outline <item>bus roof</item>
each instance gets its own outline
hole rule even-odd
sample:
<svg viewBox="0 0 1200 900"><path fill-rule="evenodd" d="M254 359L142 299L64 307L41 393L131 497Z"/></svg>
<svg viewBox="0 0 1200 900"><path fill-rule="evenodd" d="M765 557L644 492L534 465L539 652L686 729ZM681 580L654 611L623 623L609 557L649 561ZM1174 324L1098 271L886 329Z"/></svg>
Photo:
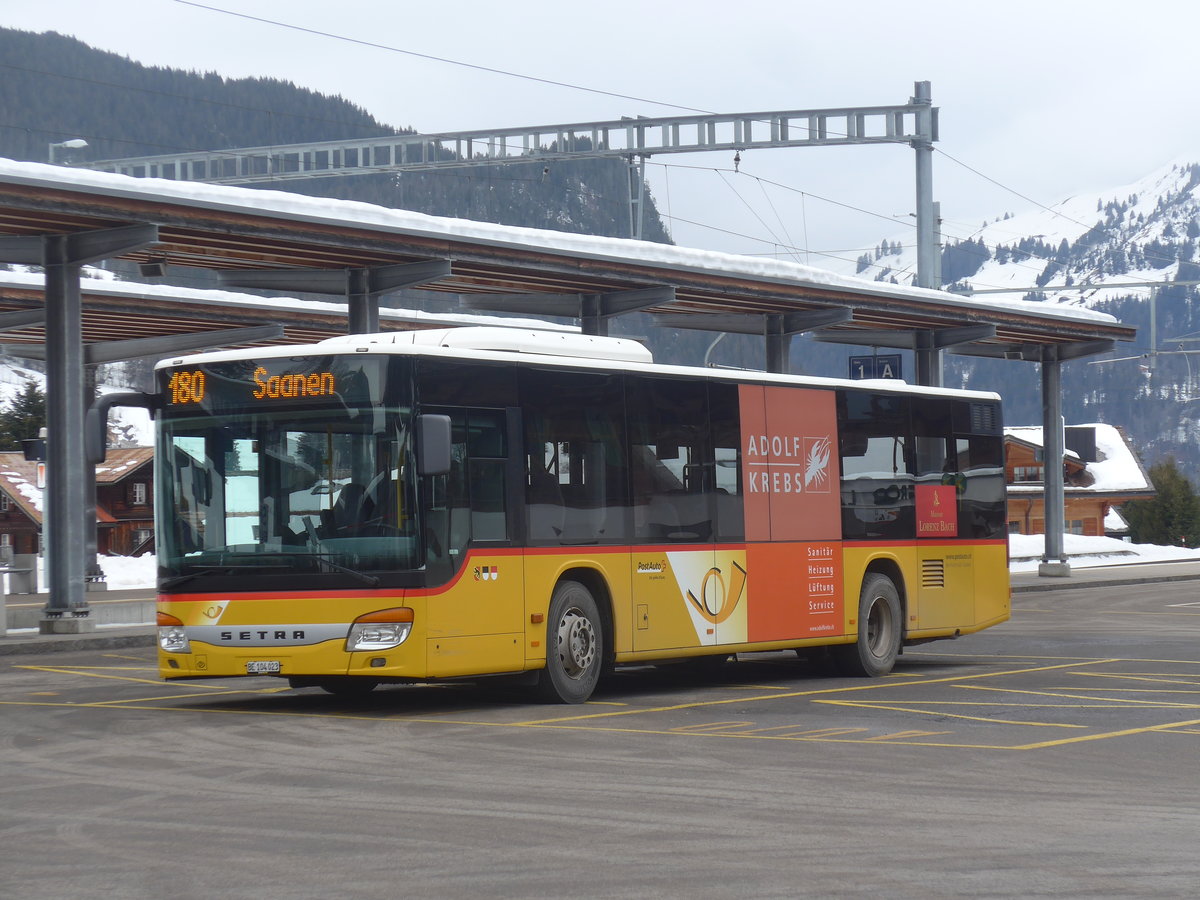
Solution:
<svg viewBox="0 0 1200 900"><path fill-rule="evenodd" d="M550 332L521 328L469 327L340 336L312 344L215 351L163 359L156 364L156 370L189 365L241 360L357 353L415 356L497 362L631 372L734 381L783 383L819 387L856 387L894 393L992 400L1001 399L996 392L913 385L895 379L852 380L815 376L780 374L754 370L668 365L655 363L649 350L633 339Z"/></svg>

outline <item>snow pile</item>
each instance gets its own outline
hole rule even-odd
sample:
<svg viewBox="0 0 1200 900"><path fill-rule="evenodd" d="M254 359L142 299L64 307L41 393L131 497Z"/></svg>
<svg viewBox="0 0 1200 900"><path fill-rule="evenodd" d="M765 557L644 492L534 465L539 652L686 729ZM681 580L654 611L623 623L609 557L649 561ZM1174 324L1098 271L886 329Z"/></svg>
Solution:
<svg viewBox="0 0 1200 900"><path fill-rule="evenodd" d="M129 590L136 589L154 589L156 585L157 568L156 557L152 554L146 554L138 557L98 556L97 561L104 574L109 589Z"/></svg>
<svg viewBox="0 0 1200 900"><path fill-rule="evenodd" d="M1070 565L1074 568L1195 559L1200 559L1200 549L1128 543L1114 538L1064 534L1064 551ZM1036 572L1044 552L1044 534L1018 535L1009 535L1010 561L1010 573Z"/></svg>

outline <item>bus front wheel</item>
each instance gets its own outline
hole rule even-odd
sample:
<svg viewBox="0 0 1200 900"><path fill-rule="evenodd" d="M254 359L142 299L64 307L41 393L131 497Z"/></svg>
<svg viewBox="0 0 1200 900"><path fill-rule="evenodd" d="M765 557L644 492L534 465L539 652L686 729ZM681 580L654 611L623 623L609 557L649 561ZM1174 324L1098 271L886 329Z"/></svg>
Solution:
<svg viewBox="0 0 1200 900"><path fill-rule="evenodd" d="M603 630L597 605L589 590L578 581L564 580L557 585L552 596L549 611L546 641L547 659L545 668L539 673L538 688L540 695L551 702L582 703L590 697L598 682L603 662Z"/></svg>
<svg viewBox="0 0 1200 900"><path fill-rule="evenodd" d="M838 668L843 674L867 677L878 677L890 673L900 650L903 628L899 594L891 579L879 573L869 573L864 580L860 593L858 616L858 636L855 643L830 647Z"/></svg>

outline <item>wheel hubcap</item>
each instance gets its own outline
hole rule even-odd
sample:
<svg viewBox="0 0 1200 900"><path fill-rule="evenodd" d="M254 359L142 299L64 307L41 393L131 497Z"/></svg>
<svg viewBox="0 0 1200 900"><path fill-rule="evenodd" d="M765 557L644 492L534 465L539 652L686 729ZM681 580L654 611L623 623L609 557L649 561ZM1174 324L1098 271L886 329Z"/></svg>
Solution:
<svg viewBox="0 0 1200 900"><path fill-rule="evenodd" d="M868 617L867 625L867 644L872 654L882 658L888 647L891 639L890 635L891 625L890 611L886 603L880 599L876 599L872 604Z"/></svg>
<svg viewBox="0 0 1200 900"><path fill-rule="evenodd" d="M597 642L595 631L590 620L577 609L571 609L565 613L558 627L558 655L564 671L570 678L577 679L583 675L595 659Z"/></svg>

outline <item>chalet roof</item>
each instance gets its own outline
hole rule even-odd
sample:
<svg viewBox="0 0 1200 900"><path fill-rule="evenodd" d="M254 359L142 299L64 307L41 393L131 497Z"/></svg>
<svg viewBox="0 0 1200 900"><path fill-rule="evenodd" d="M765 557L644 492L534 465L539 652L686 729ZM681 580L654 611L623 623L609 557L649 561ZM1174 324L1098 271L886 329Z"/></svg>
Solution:
<svg viewBox="0 0 1200 900"><path fill-rule="evenodd" d="M96 485L117 484L143 467L153 462L154 454L154 447L109 448L106 461L96 466Z"/></svg>
<svg viewBox="0 0 1200 900"><path fill-rule="evenodd" d="M43 500L43 490L37 487L37 463L26 459L21 452L0 452L0 491L8 495L31 520L40 524L42 520ZM109 449L107 461L96 467L96 485L116 485L153 461L154 450L151 446Z"/></svg>
<svg viewBox="0 0 1200 900"><path fill-rule="evenodd" d="M1086 487L1067 485L1067 494L1132 494L1153 495L1154 489L1146 472L1122 429L1108 424L1097 423L1074 427L1091 428L1095 435L1097 460L1086 462L1085 469L1094 481ZM1006 427L1004 431L1006 440L1014 440L1038 448L1044 446L1041 426L1024 427ZM1040 484L1009 484L1009 493L1044 493L1044 486Z"/></svg>

